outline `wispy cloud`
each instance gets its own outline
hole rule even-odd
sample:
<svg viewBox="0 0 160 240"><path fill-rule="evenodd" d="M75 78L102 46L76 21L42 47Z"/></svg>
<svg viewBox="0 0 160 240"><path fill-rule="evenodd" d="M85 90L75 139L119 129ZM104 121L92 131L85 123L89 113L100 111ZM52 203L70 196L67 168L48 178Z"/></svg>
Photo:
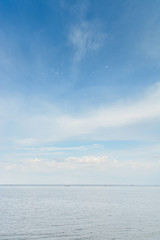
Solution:
<svg viewBox="0 0 160 240"><path fill-rule="evenodd" d="M80 139L82 138L88 140L95 139L115 139L123 137L125 128L126 132L134 127L134 136L139 133L139 128L135 129L138 124L142 124L141 126L145 132L148 131L148 123L150 124L154 120L160 118L160 84L158 83L144 94L144 93L136 100L124 100L109 107L98 108L85 114L79 113L79 117L72 116L72 114L64 114L62 110L57 111L48 108L47 112L41 110L41 113L36 111L28 110L23 113L22 108L23 103L16 101L9 101L10 105L5 103L3 108L3 100L1 110L1 129L2 133L1 138L3 138L3 133L5 134L5 138L17 144L27 146L31 146L43 143L52 142L73 139ZM120 134L120 129L124 129ZM52 149L48 149L48 151Z"/></svg>
<svg viewBox="0 0 160 240"><path fill-rule="evenodd" d="M76 62L80 62L85 56L88 52L98 50L103 44L106 38L106 33L100 30L100 27L98 23L94 22L87 22L83 21L82 23L78 25L72 26L70 31L69 34L69 40L73 46L74 50L74 61Z"/></svg>
<svg viewBox="0 0 160 240"><path fill-rule="evenodd" d="M84 151L90 149L94 149L99 147L101 145L97 144L94 144L90 145L83 146L69 147L35 147L25 148L30 151L32 150L33 151L48 152L67 151L78 151L76 150ZM23 141L22 144L23 145L24 145Z"/></svg>

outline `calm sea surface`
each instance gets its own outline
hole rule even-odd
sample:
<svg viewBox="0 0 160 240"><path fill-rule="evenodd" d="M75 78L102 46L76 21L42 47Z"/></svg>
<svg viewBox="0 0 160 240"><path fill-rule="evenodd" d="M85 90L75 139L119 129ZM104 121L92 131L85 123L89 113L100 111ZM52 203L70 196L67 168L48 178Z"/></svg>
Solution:
<svg viewBox="0 0 160 240"><path fill-rule="evenodd" d="M0 186L0 240L39 240L43 239L64 240L83 240L87 239L96 240L122 240L126 239L131 240L160 240L160 187L134 186L47 186Z"/></svg>

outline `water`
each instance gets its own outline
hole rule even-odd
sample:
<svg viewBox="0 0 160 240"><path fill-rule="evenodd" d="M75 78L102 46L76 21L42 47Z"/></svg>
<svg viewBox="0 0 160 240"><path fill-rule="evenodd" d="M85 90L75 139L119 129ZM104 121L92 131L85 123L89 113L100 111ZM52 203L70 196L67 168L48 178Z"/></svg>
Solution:
<svg viewBox="0 0 160 240"><path fill-rule="evenodd" d="M43 239L50 240L108 240L122 240L126 239L131 240L160 240L160 187L134 186L72 186L68 187L62 186L0 186L0 240L39 240Z"/></svg>

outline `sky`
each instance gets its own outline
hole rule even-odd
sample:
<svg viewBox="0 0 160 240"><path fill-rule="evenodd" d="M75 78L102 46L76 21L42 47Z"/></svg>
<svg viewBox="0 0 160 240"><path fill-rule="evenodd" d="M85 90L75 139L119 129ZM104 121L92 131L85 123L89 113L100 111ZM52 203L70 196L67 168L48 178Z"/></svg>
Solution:
<svg viewBox="0 0 160 240"><path fill-rule="evenodd" d="M0 0L0 7L0 184L151 184L149 185L160 184L160 13L160 0L103 0L99 1L95 0Z"/></svg>

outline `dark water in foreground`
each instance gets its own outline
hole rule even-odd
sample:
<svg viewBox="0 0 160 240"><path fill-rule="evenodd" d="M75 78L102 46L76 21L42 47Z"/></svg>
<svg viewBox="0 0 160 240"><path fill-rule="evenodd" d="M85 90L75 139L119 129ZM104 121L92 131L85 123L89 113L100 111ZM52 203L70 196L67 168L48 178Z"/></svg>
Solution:
<svg viewBox="0 0 160 240"><path fill-rule="evenodd" d="M0 240L39 240L43 239L64 240L108 240L122 240L126 239L131 240L160 240L160 187L134 186L72 186L68 187L62 186L0 186Z"/></svg>

